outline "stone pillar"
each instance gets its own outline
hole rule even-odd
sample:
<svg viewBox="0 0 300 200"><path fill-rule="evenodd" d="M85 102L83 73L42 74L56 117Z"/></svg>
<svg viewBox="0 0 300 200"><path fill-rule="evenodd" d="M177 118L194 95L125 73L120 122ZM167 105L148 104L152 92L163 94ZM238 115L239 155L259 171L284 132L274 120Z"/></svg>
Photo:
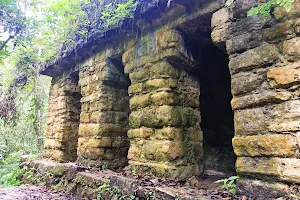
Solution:
<svg viewBox="0 0 300 200"><path fill-rule="evenodd" d="M46 138L44 147L46 156L47 156L56 160L66 162L71 161L75 161L77 157L77 144L79 123L80 109L80 89L78 86L78 78L69 76L68 78L60 77L53 78L50 91L50 96L48 118L48 125L46 134Z"/></svg>
<svg viewBox="0 0 300 200"><path fill-rule="evenodd" d="M235 136L233 140L234 151L238 158L236 164L237 173L241 178L238 182L238 192L257 199L274 199L295 193L291 184L300 184L300 112L300 48L299 27L300 1L297 0L290 13L280 10L282 19L273 22L271 27L265 26L271 22L257 16L251 17L246 17L246 13L252 5L255 5L255 1L237 1L230 14L236 18L236 22L222 21L228 25L220 25L219 28L226 27L225 33L230 33L226 40L227 51L230 55L230 69L232 76L232 92L234 96L232 104L235 114ZM220 12L224 12L224 10L214 14L215 19L221 16Z"/></svg>
<svg viewBox="0 0 300 200"><path fill-rule="evenodd" d="M130 83L128 77L125 76L123 72L121 60L108 59L108 51L104 50L87 60L82 64L80 66L79 82L80 82L82 98L82 112L80 118L80 125L78 145L78 162L86 165L93 166L108 165L109 168L122 167L127 164L127 154L129 146L129 142L127 138L129 107L129 98L127 90Z"/></svg>
<svg viewBox="0 0 300 200"><path fill-rule="evenodd" d="M201 173L203 169L202 165L203 149L202 143L203 137L200 127L199 97L200 93L199 84L197 79L183 70L183 66L177 66L169 64L183 62L185 53L183 46L183 42L179 34L175 30L165 26L153 32L143 36L136 42L134 46L126 51L123 56L123 62L125 66L125 72L129 74L131 85L129 89L131 113L129 119L130 130L128 132L128 136L130 140L130 147L128 155L130 168L134 169L143 174L152 174L181 180Z"/></svg>

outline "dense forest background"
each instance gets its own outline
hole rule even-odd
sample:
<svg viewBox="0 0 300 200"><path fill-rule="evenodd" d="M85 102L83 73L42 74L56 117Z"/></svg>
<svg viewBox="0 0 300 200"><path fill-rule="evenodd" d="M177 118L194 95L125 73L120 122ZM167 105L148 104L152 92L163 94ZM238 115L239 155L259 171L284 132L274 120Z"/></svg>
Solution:
<svg viewBox="0 0 300 200"><path fill-rule="evenodd" d="M140 4L148 0L128 0L123 3L117 3L100 0L0 0L0 184L8 186L21 184L17 179L20 172L19 163L20 156L25 154L40 155L43 151L43 141L46 128L48 97L51 78L38 74L41 68L45 62L52 62L65 55L71 50L75 48L77 44L82 44L92 37L95 32L105 33L105 31L113 27L119 27L124 19L134 19L134 12ZM249 11L249 15L259 14L266 18L272 8L280 6L289 10L294 0L270 0L264 3L259 3L258 6ZM172 6L173 0L167 0L167 6ZM227 0L227 6L231 6L234 0Z"/></svg>

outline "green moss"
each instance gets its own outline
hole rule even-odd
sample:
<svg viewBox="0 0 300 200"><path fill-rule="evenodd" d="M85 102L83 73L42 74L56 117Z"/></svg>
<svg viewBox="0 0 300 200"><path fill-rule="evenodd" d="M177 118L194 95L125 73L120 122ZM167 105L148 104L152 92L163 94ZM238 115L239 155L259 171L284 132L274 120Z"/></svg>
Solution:
<svg viewBox="0 0 300 200"><path fill-rule="evenodd" d="M50 170L50 173L55 176L62 176L63 175L65 171L65 167L63 166L57 166L53 168Z"/></svg>

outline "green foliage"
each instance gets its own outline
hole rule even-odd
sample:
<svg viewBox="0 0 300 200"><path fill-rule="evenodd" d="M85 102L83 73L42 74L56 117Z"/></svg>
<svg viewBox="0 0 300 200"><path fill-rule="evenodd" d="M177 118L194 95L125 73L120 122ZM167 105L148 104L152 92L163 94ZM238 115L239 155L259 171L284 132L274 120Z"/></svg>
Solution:
<svg viewBox="0 0 300 200"><path fill-rule="evenodd" d="M35 173L35 169L33 168L29 168L25 166L26 167L23 167L21 171L23 181L24 179L26 183L35 184L37 184L41 182L39 178L36 178Z"/></svg>
<svg viewBox="0 0 300 200"><path fill-rule="evenodd" d="M99 187L99 191L100 190L97 195L97 200L101 200L101 198L104 194L110 190L109 185L109 183L105 182Z"/></svg>
<svg viewBox="0 0 300 200"><path fill-rule="evenodd" d="M271 0L257 7L255 7L248 11L248 16L259 15L264 16L262 17L267 18L271 10L274 6L274 1L277 1L275 0Z"/></svg>
<svg viewBox="0 0 300 200"><path fill-rule="evenodd" d="M19 158L19 154L11 154L11 155L7 157L4 159L0 160L0 185L3 185L9 187L13 186L17 186L21 184L22 182L17 178L20 176L21 172L21 170L19 166L20 159Z"/></svg>
<svg viewBox="0 0 300 200"><path fill-rule="evenodd" d="M227 190L233 194L236 194L236 180L240 178L237 176L231 176L231 177L219 180L214 183L223 183L219 186L221 189L225 189Z"/></svg>
<svg viewBox="0 0 300 200"><path fill-rule="evenodd" d="M227 0L225 6L229 6L233 4L234 0Z"/></svg>
<svg viewBox="0 0 300 200"><path fill-rule="evenodd" d="M295 194L291 194L290 197L296 200L300 200L300 196L299 196Z"/></svg>
<svg viewBox="0 0 300 200"><path fill-rule="evenodd" d="M109 168L108 164L103 164L101 167L101 171L105 171L105 170L109 169Z"/></svg>
<svg viewBox="0 0 300 200"><path fill-rule="evenodd" d="M252 8L248 11L248 16L259 15L265 17L263 18L267 18L270 13L274 8L279 7L285 8L288 13L290 11L295 0L268 0L268 1L256 7ZM235 0L227 0L226 2L226 6L228 6L232 5Z"/></svg>
<svg viewBox="0 0 300 200"><path fill-rule="evenodd" d="M257 7L253 8L248 12L248 16L259 15L263 16L263 17L267 18L271 10L276 7L280 7L285 8L288 13L291 9L294 2L294 0L269 0L269 1Z"/></svg>
<svg viewBox="0 0 300 200"><path fill-rule="evenodd" d="M99 191L97 195L97 200L100 200L104 198L105 195L105 197L109 196L112 199L116 199L121 200L126 199L130 199L134 200L136 198L136 194L132 194L128 196L129 195L123 195L119 188L117 186L111 187L110 186L108 182L104 182L98 189L99 189Z"/></svg>
<svg viewBox="0 0 300 200"><path fill-rule="evenodd" d="M101 12L102 16L101 17L102 22L103 20L102 26L104 30L108 30L107 29L117 25L124 19L127 18L133 18L133 11L135 11L137 7L138 3L139 2L134 2L133 0L129 0L125 3L117 3L119 4L110 3L106 5L104 11Z"/></svg>

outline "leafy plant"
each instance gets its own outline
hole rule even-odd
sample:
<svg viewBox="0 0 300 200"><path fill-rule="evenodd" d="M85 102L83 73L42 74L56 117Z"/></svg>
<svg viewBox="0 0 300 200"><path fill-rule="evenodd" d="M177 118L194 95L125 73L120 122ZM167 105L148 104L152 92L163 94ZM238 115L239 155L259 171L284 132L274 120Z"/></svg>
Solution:
<svg viewBox="0 0 300 200"><path fill-rule="evenodd" d="M103 29L107 29L113 26L117 25L123 20L126 18L133 18L133 11L135 11L137 7L138 3L138 1L136 2L133 1L135 0L129 0L125 3L117 3L119 4L110 3L106 5L104 11L100 13L102 14L101 19L103 23L102 22L102 27Z"/></svg>
<svg viewBox="0 0 300 200"><path fill-rule="evenodd" d="M232 177L222 179L215 182L216 183L222 183L219 187L222 189L226 189L233 194L236 194L236 180L240 178L237 176L230 176Z"/></svg>
<svg viewBox="0 0 300 200"><path fill-rule="evenodd" d="M103 164L101 167L101 171L105 171L105 170L109 169L109 168L108 164Z"/></svg>
<svg viewBox="0 0 300 200"><path fill-rule="evenodd" d="M299 196L295 194L291 194L290 197L296 200L300 200L300 196Z"/></svg>
<svg viewBox="0 0 300 200"><path fill-rule="evenodd" d="M279 7L285 8L288 13L290 11L295 0L268 0L268 1L256 7L251 8L248 12L248 16L259 15L260 15L266 18L274 8ZM235 0L227 0L226 2L226 6L229 6L233 4Z"/></svg>
<svg viewBox="0 0 300 200"><path fill-rule="evenodd" d="M102 195L103 195L107 192L109 192L110 188L109 187L109 183L105 182L99 187L100 190L97 195L97 200L101 200Z"/></svg>
<svg viewBox="0 0 300 200"><path fill-rule="evenodd" d="M19 155L17 154L13 154L4 159L5 160L0 160L0 185L9 186L7 187L13 186L17 186L21 184L23 182L17 178L21 175L21 170L19 166Z"/></svg>

